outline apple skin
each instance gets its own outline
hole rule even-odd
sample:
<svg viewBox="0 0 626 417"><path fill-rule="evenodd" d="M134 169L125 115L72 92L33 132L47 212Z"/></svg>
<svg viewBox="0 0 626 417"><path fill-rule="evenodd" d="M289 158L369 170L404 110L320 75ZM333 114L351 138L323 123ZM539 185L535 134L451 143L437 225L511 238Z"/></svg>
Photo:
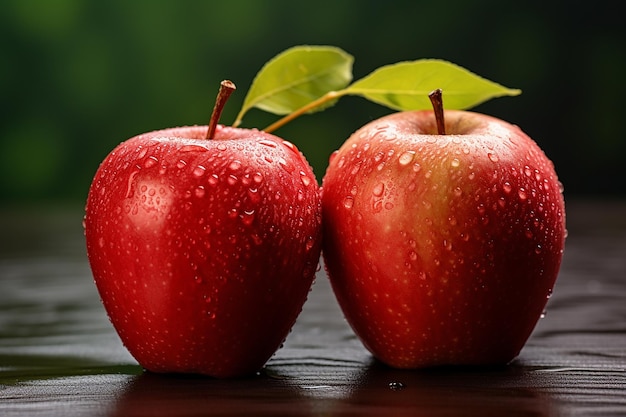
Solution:
<svg viewBox="0 0 626 417"><path fill-rule="evenodd" d="M331 157L322 185L322 205L324 237L323 252L325 266L335 294L347 320L368 350L381 361L395 368L419 368L448 365L495 365L508 363L518 355L542 314L558 275L566 236L564 198L553 165L536 143L517 127L499 119L473 112L449 110L445 112L446 135L438 135L433 111L398 112L369 123L354 133Z"/></svg>
<svg viewBox="0 0 626 417"><path fill-rule="evenodd" d="M105 308L124 345L140 364L149 371L165 373L197 373L221 378L242 376L258 371L281 345L302 309L319 264L321 247L321 202L319 188L309 164L295 146L275 136L255 130L230 128L219 125L213 140L205 140L206 126L174 128L140 135L123 142L107 156L98 169L89 191L84 222L87 251L95 282Z"/></svg>

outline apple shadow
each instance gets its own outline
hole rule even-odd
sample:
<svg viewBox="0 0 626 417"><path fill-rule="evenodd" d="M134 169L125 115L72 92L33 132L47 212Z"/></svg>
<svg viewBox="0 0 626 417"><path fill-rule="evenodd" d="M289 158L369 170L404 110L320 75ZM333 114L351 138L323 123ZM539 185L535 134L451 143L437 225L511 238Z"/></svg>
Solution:
<svg viewBox="0 0 626 417"><path fill-rule="evenodd" d="M169 374L158 374L147 371L133 378L114 406L110 416L141 416L145 415L174 417L178 416L239 415L271 416L308 415L308 401L301 396L298 389L285 380L270 376L263 372L251 377L232 379L218 379L197 375Z"/></svg>
<svg viewBox="0 0 626 417"><path fill-rule="evenodd" d="M394 416L439 415L488 416L552 416L559 415L554 399L536 389L546 383L530 369L514 365L495 367L446 367L418 370L400 370L391 368L372 358L371 363L354 378L355 383L350 394L334 407L361 410L365 413L375 410L382 410L384 415Z"/></svg>

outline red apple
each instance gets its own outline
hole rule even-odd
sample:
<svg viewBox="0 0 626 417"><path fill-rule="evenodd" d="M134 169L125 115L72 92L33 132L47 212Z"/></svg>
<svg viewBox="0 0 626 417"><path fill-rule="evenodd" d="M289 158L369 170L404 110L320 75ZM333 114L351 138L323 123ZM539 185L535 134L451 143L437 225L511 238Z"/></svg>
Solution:
<svg viewBox="0 0 626 417"><path fill-rule="evenodd" d="M332 157L323 181L324 261L336 296L348 321L357 335L376 358L393 367L416 368L443 365L473 365L506 364L518 355L541 315L557 278L566 236L564 203L561 186L551 162L534 141L515 126L493 117L471 112L450 110L438 131L434 111L411 111L395 113L370 123L355 132Z"/></svg>
<svg viewBox="0 0 626 417"><path fill-rule="evenodd" d="M259 370L281 345L295 321L309 292L319 260L321 245L321 204L318 185L307 161L294 145L270 134L259 131L213 125L214 137L206 139L208 126L172 128L139 135L122 143L109 154L99 167L89 191L84 222L88 255L95 281L107 312L124 345L143 367L154 372L196 373L219 377L241 376Z"/></svg>

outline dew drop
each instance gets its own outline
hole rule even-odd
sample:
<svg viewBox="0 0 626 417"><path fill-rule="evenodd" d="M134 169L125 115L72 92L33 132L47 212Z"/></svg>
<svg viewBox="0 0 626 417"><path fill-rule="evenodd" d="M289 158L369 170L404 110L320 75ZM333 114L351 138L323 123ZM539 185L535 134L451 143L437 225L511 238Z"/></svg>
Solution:
<svg viewBox="0 0 626 417"><path fill-rule="evenodd" d="M151 156L145 160L144 165L145 168L149 168L157 164L159 159L154 156Z"/></svg>
<svg viewBox="0 0 626 417"><path fill-rule="evenodd" d="M532 171L530 167L528 166L524 166L524 174L528 177L530 177L532 175Z"/></svg>
<svg viewBox="0 0 626 417"><path fill-rule="evenodd" d="M200 165L198 165L193 171L193 175L197 177L200 177L204 175L206 171L206 169L204 166Z"/></svg>
<svg viewBox="0 0 626 417"><path fill-rule="evenodd" d="M312 182L311 178L304 173L305 172L300 172L301 177L300 177L302 182L305 187L308 187L311 183Z"/></svg>
<svg viewBox="0 0 626 417"><path fill-rule="evenodd" d="M242 163L238 160L233 160L229 165L229 169L235 171L241 168Z"/></svg>
<svg viewBox="0 0 626 417"><path fill-rule="evenodd" d="M372 189L372 193L374 196L381 197L384 192L384 183L379 183Z"/></svg>
<svg viewBox="0 0 626 417"><path fill-rule="evenodd" d="M305 249L307 252L311 250L313 247L315 243L313 238L311 237L309 237L306 242L305 245Z"/></svg>
<svg viewBox="0 0 626 417"><path fill-rule="evenodd" d="M415 155L415 151L405 151L405 152L401 154L398 160L400 165L405 166L409 164L413 159Z"/></svg>
<svg viewBox="0 0 626 417"><path fill-rule="evenodd" d="M278 145L274 142L267 140L261 140L259 143L262 145L272 148L276 148L277 146Z"/></svg>
<svg viewBox="0 0 626 417"><path fill-rule="evenodd" d="M512 187L510 183L509 182L505 182L502 187L504 192L504 193L508 194L512 191Z"/></svg>
<svg viewBox="0 0 626 417"><path fill-rule="evenodd" d="M454 195L457 197L460 197L462 194L462 189L459 187L455 187L454 191Z"/></svg>
<svg viewBox="0 0 626 417"><path fill-rule="evenodd" d="M199 198L200 198L204 197L205 193L205 190L203 186L198 186L195 190L195 196Z"/></svg>
<svg viewBox="0 0 626 417"><path fill-rule="evenodd" d="M455 168L460 166L460 162L459 159L455 158L451 161L451 166Z"/></svg>
<svg viewBox="0 0 626 417"><path fill-rule="evenodd" d="M527 195L526 191L523 187L518 190L518 196L520 200L525 201L527 199Z"/></svg>
<svg viewBox="0 0 626 417"><path fill-rule="evenodd" d="M346 209L350 209L353 207L354 201L353 197L351 196L346 196L343 201L343 205Z"/></svg>
<svg viewBox="0 0 626 417"><path fill-rule="evenodd" d="M409 254L409 259L412 261L416 261L418 257L416 252L414 251L410 251Z"/></svg>
<svg viewBox="0 0 626 417"><path fill-rule="evenodd" d="M253 176L252 178L253 180L256 184L260 184L262 183L264 179L263 175L259 172L256 172Z"/></svg>
<svg viewBox="0 0 626 417"><path fill-rule="evenodd" d="M421 165L419 163L415 163L413 166L413 171L416 173L420 171L421 169Z"/></svg>
<svg viewBox="0 0 626 417"><path fill-rule="evenodd" d="M294 168L292 165L287 162L284 158L280 157L278 161L278 163L282 169L283 169L288 172L293 172Z"/></svg>
<svg viewBox="0 0 626 417"><path fill-rule="evenodd" d="M186 161L185 161L181 159L181 160L178 161L176 165L178 169L182 169L187 165Z"/></svg>
<svg viewBox="0 0 626 417"><path fill-rule="evenodd" d="M254 244L257 245L257 246L262 244L263 243L263 239L259 235L255 233L251 237Z"/></svg>
<svg viewBox="0 0 626 417"><path fill-rule="evenodd" d="M218 184L219 182L219 176L216 174L212 174L208 179L208 183L212 186L214 186Z"/></svg>
<svg viewBox="0 0 626 417"><path fill-rule="evenodd" d="M220 142L217 146L217 149L221 151L225 151L227 148L225 144L221 143Z"/></svg>
<svg viewBox="0 0 626 417"><path fill-rule="evenodd" d="M254 222L255 216L255 211L253 210L246 210L248 211L244 211L241 217L241 220L244 225L249 226Z"/></svg>
<svg viewBox="0 0 626 417"><path fill-rule="evenodd" d="M498 156L493 153L488 153L488 157L493 163L498 162L499 160Z"/></svg>
<svg viewBox="0 0 626 417"><path fill-rule="evenodd" d="M258 203L260 201L261 197L259 193L257 188L249 188L248 191L248 196L250 200L250 202L254 203Z"/></svg>

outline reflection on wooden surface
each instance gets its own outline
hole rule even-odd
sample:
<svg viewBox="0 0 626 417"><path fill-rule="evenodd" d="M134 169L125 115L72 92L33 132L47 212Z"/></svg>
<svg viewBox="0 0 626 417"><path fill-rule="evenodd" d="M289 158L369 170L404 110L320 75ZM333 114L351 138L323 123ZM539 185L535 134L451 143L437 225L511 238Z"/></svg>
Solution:
<svg viewBox="0 0 626 417"><path fill-rule="evenodd" d="M568 209L569 236L562 271L547 311L518 359L508 366L498 368L454 369L435 369L419 371L396 371L373 361L342 318L323 271L319 275L304 310L285 345L258 376L227 381L196 377L159 375L144 373L121 345L100 304L83 251L80 211L3 213L0 228L3 237L0 247L0 416L62 415L69 416L210 415L422 415L507 416L626 415L626 219L625 204L572 203Z"/></svg>

